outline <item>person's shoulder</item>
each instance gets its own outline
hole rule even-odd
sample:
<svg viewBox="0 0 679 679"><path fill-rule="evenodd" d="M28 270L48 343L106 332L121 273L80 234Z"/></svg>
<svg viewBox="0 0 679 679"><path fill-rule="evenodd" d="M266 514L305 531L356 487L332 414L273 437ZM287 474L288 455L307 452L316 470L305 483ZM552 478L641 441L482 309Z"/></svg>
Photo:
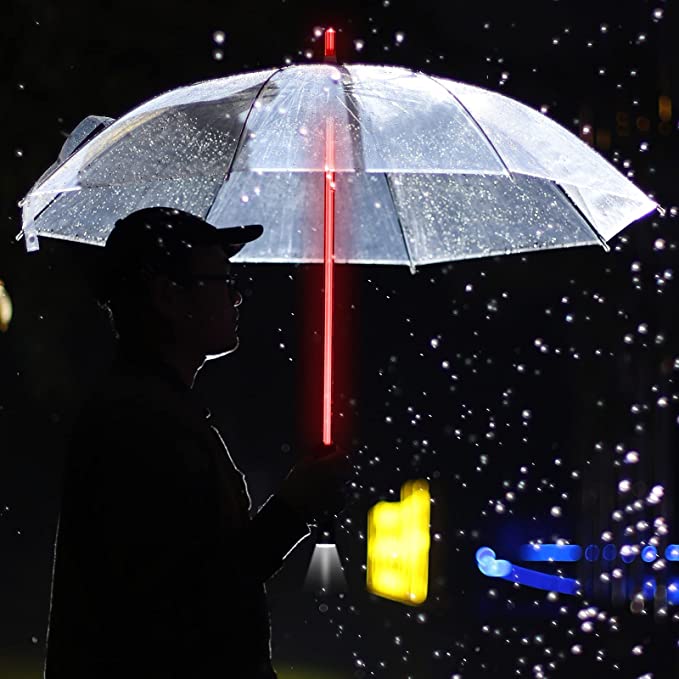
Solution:
<svg viewBox="0 0 679 679"><path fill-rule="evenodd" d="M168 462L167 452L184 446L194 438L195 430L194 421L186 413L178 400L162 382L151 377L108 374L97 384L83 404L74 422L67 454L69 467L89 469L95 466L102 466L108 469L111 465L124 466L132 456L138 464L145 459L152 463L160 455Z"/></svg>
<svg viewBox="0 0 679 679"><path fill-rule="evenodd" d="M72 425L73 435L87 434L93 430L110 430L122 426L129 426L145 421L150 424L161 419L165 425L172 425L182 408L182 405L168 387L159 380L149 376L119 374L111 369L102 373L93 383L76 410Z"/></svg>

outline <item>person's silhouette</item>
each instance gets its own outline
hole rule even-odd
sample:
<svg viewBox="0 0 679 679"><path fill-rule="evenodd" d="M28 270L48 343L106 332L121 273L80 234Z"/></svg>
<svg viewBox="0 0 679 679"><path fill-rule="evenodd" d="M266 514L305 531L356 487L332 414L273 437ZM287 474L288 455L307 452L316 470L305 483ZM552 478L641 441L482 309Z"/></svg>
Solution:
<svg viewBox="0 0 679 679"><path fill-rule="evenodd" d="M115 360L78 415L67 449L54 557L44 679L175 679L275 679L271 658L270 622L264 582L280 568L286 555L309 533L308 524L322 513L342 511L341 486L348 476L349 464L341 451L324 457L308 456L291 470L280 489L253 515L244 476L235 466L219 432L192 394L193 379L205 360L233 352L238 346L238 308L242 301L228 259L263 232L261 225L218 229L188 213L168 208L145 208L119 220L109 236L95 282L96 299L109 312L118 343Z"/></svg>

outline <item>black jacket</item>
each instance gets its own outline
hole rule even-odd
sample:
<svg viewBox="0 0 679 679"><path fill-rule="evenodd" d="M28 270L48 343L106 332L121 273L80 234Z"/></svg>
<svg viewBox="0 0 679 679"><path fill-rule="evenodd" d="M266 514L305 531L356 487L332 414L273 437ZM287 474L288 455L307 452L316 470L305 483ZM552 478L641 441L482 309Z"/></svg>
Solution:
<svg viewBox="0 0 679 679"><path fill-rule="evenodd" d="M108 375L101 382L77 418L67 452L55 549L44 679L231 679L275 679L271 661L270 620L264 584L281 566L284 558L309 532L305 519L273 494L253 517L249 517L250 500L243 474L236 468L219 433L192 394L170 367L148 357L119 352Z"/></svg>

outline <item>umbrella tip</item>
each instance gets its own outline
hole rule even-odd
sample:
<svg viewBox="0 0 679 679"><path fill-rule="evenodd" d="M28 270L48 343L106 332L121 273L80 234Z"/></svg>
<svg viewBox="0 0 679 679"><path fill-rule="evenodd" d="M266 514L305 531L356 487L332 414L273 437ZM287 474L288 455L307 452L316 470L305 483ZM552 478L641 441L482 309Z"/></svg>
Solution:
<svg viewBox="0 0 679 679"><path fill-rule="evenodd" d="M335 41L336 31L332 28L328 28L325 32L325 44L324 61L327 63L337 63L336 51L335 46Z"/></svg>

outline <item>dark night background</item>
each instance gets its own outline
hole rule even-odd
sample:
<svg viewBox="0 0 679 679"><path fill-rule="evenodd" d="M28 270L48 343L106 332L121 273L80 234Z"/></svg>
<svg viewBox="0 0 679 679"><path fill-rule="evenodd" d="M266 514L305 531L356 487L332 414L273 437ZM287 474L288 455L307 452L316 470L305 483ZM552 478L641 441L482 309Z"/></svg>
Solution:
<svg viewBox="0 0 679 679"><path fill-rule="evenodd" d="M337 302L338 428L342 443L356 455L356 497L344 516L336 539L349 583L348 593L323 600L301 589L314 540L306 540L270 584L274 663L282 679L355 677L426 678L475 677L676 676L679 606L660 611L649 601L642 615L629 608L642 576L672 577L674 563L655 573L649 565L614 563L624 574L606 587L599 578L601 566L564 567L564 573L583 578L587 595L550 601L545 592L486 578L477 570L473 554L480 545L493 545L500 558L517 559L517 545L534 539L600 543L602 532L612 531L614 544L648 539L659 516L669 528L660 543L679 542L675 485L677 434L677 254L679 59L676 9L661 0L527 0L523 2L304 2L293 0L238 3L65 2L8 0L1 25L2 117L0 207L0 275L14 303L14 318L0 341L0 677L40 677L46 632L53 542L57 519L64 437L88 389L111 356L112 336L84 283L81 253L68 243L41 238L41 251L29 254L13 238L21 227L18 201L56 157L66 136L88 113L116 117L166 89L242 71L322 60L322 42L313 38L315 26L337 28L339 57L347 62L391 63L487 87L533 106L584 138L667 210L624 229L611 243L612 249L582 248L421 267L414 276L404 267L357 267L340 272L346 292ZM317 422L321 295L317 270L310 266L240 265L247 281L241 313L241 347L235 354L205 367L195 388L208 402L236 461L247 474L254 505L264 501L306 445L310 423ZM366 513L379 499L396 500L401 484L412 478L429 478L433 500L429 598L418 608L371 596L365 589ZM582 629L585 601L599 612L592 631ZM675 110L666 122L659 118L659 96L671 97ZM642 501L657 483L666 489L662 502L653 506ZM631 492L618 493L620 479L632 480ZM639 452L639 463L624 463L631 450ZM218 29L226 34L223 46L212 39Z"/></svg>

